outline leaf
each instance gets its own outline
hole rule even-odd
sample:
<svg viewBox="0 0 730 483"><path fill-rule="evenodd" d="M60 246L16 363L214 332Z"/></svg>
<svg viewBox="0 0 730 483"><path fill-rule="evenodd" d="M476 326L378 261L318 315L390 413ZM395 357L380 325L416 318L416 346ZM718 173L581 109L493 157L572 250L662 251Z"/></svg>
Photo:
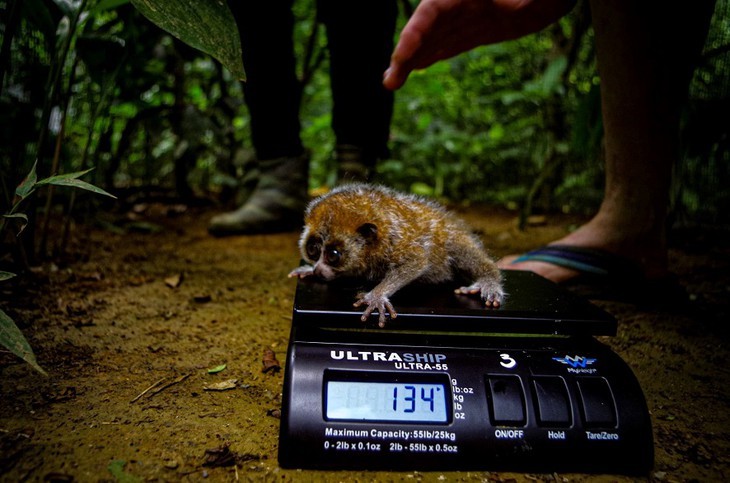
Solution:
<svg viewBox="0 0 730 483"><path fill-rule="evenodd" d="M24 230L29 222L28 217L26 214L22 213L14 213L12 214L7 214L3 215L4 218L15 219L19 219L23 222L22 223L21 227L16 236L19 236Z"/></svg>
<svg viewBox="0 0 730 483"><path fill-rule="evenodd" d="M142 481L140 478L124 471L124 467L126 464L126 460L115 460L110 463L107 468L108 470L116 480L119 483L137 483Z"/></svg>
<svg viewBox="0 0 730 483"><path fill-rule="evenodd" d="M560 92L562 85L561 83L563 74L568 65L567 56L562 55L552 60L545 70L542 78L543 90L545 93Z"/></svg>
<svg viewBox="0 0 730 483"><path fill-rule="evenodd" d="M110 197L116 199L116 196L113 195L102 189L82 180L69 177L71 175L60 175L44 179L35 184L38 186L45 185L47 184L59 186L64 186L87 190L92 192ZM80 173L83 174L89 171L87 171ZM76 172L71 174L77 174Z"/></svg>
<svg viewBox="0 0 730 483"><path fill-rule="evenodd" d="M4 271L0 271L0 281L4 281L14 277L17 275L14 273Z"/></svg>
<svg viewBox="0 0 730 483"><path fill-rule="evenodd" d="M26 214L22 213L7 213L9 214L5 214L1 215L5 218L12 219L19 219L23 220L27 222L28 218Z"/></svg>
<svg viewBox="0 0 730 483"><path fill-rule="evenodd" d="M227 365L226 364L222 364L209 369L207 370L208 374L215 374L221 372L226 369Z"/></svg>
<svg viewBox="0 0 730 483"><path fill-rule="evenodd" d="M211 384L204 387L203 389L207 391L224 391L234 389L236 388L238 380L236 379L229 379L227 380Z"/></svg>
<svg viewBox="0 0 730 483"><path fill-rule="evenodd" d="M24 199L34 191L36 185L37 179L36 169L37 160L33 165L32 169L26 177L18 186L15 191L15 193L20 199Z"/></svg>
<svg viewBox="0 0 730 483"><path fill-rule="evenodd" d="M173 288L177 288L182 282L184 278L184 275L181 271L181 273L167 277L163 280L168 287Z"/></svg>
<svg viewBox="0 0 730 483"><path fill-rule="evenodd" d="M275 373L279 372L281 369L280 363L276 358L274 351L268 348L265 348L263 358L262 357L263 368L262 372L266 373L267 372L272 371Z"/></svg>
<svg viewBox="0 0 730 483"><path fill-rule="evenodd" d="M151 21L185 43L212 56L218 60L239 79L245 80L245 73L243 64L241 47L238 29L232 14L224 0L131 0L132 4L146 17Z"/></svg>
<svg viewBox="0 0 730 483"><path fill-rule="evenodd" d="M137 221L125 225L127 230L142 233L156 233L161 232L164 228L160 225L155 223L144 221Z"/></svg>
<svg viewBox="0 0 730 483"><path fill-rule="evenodd" d="M210 449L205 449L205 461L202 466L211 467L226 467L235 465L238 455L230 450L228 442L224 444L224 445L218 448Z"/></svg>
<svg viewBox="0 0 730 483"><path fill-rule="evenodd" d="M32 349L27 341L12 319L0 308L0 344L25 361L43 375L48 375L38 364Z"/></svg>
<svg viewBox="0 0 730 483"><path fill-rule="evenodd" d="M74 179L79 178L85 174L86 174L93 170L93 168L82 171L75 172L57 175L51 176L47 178L37 181L36 185L55 184L53 183L57 180Z"/></svg>
<svg viewBox="0 0 730 483"><path fill-rule="evenodd" d="M415 194L423 196L434 196L434 189L426 183L420 182L413 182L410 187L410 191Z"/></svg>
<svg viewBox="0 0 730 483"><path fill-rule="evenodd" d="M540 99L544 98L554 93L560 94L564 94L564 87L562 84L562 76L567 66L567 58L564 56L559 56L550 62L540 77L524 84L524 92L527 94L537 95Z"/></svg>
<svg viewBox="0 0 730 483"><path fill-rule="evenodd" d="M34 187L49 185L73 187L90 191L116 199L116 197L102 189L82 180L77 179L93 170L93 167L87 170L51 176L35 182Z"/></svg>

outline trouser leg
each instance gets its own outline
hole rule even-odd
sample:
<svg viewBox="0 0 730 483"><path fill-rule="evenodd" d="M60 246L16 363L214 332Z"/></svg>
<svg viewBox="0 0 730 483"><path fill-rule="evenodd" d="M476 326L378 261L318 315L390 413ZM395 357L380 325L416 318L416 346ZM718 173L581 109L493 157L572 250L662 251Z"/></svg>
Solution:
<svg viewBox="0 0 730 483"><path fill-rule="evenodd" d="M229 4L239 29L247 80L243 84L245 100L249 110L252 140L257 157L260 174L257 185L248 200L235 211L214 216L210 223L208 231L217 236L287 231L301 227L303 211L308 201L308 158L301 143L299 114L301 90L296 74L293 44L293 27L292 0L252 1L248 0L238 1L231 0Z"/></svg>
<svg viewBox="0 0 730 483"><path fill-rule="evenodd" d="M393 108L393 93L382 86L382 76L388 65L393 46L393 39L397 14L396 0L373 0L366 2L344 2L340 0L318 0L318 15L326 26L330 56L330 73L333 102L332 125L336 140L340 178L349 176L359 180L367 179L374 168L377 160L388 157L388 140Z"/></svg>

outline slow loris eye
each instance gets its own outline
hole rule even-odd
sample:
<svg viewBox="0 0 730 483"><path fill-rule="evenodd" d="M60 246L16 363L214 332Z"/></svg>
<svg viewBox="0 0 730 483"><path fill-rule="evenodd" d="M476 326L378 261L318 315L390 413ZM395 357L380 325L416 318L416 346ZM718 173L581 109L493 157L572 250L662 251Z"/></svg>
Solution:
<svg viewBox="0 0 730 483"><path fill-rule="evenodd" d="M342 256L341 252L334 248L328 248L325 252L325 260L327 264L331 266L335 266L339 264L341 260Z"/></svg>
<svg viewBox="0 0 730 483"><path fill-rule="evenodd" d="M307 240L305 249L308 257L312 260L318 260L320 256L321 249L319 239L312 237Z"/></svg>

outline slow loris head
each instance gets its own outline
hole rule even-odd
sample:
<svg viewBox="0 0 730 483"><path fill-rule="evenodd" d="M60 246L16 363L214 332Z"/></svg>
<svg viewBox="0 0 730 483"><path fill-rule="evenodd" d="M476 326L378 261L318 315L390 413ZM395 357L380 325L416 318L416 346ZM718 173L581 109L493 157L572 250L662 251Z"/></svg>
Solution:
<svg viewBox="0 0 730 483"><path fill-rule="evenodd" d="M324 280L328 281L341 277L369 277L372 270L368 261L379 242L377 225L359 211L356 206L351 206L347 201L338 196L326 196L310 204L305 215L305 225L299 243L302 258L313 267L314 274Z"/></svg>

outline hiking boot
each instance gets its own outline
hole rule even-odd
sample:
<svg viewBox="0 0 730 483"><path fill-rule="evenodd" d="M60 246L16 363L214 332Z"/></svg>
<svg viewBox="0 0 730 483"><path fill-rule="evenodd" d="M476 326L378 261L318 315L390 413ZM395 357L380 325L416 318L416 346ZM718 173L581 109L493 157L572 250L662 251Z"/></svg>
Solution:
<svg viewBox="0 0 730 483"><path fill-rule="evenodd" d="M374 164L374 162L368 162L364 159L363 150L357 146L344 144L336 145L335 154L337 165L337 184L342 184L358 182L369 182L371 178Z"/></svg>
<svg viewBox="0 0 730 483"><path fill-rule="evenodd" d="M284 157L259 162L261 175L255 189L248 200L238 210L217 215L211 219L208 229L212 235L219 236L283 232L301 229L303 222L303 213L309 200L308 189L309 156L304 154L297 157Z"/></svg>

